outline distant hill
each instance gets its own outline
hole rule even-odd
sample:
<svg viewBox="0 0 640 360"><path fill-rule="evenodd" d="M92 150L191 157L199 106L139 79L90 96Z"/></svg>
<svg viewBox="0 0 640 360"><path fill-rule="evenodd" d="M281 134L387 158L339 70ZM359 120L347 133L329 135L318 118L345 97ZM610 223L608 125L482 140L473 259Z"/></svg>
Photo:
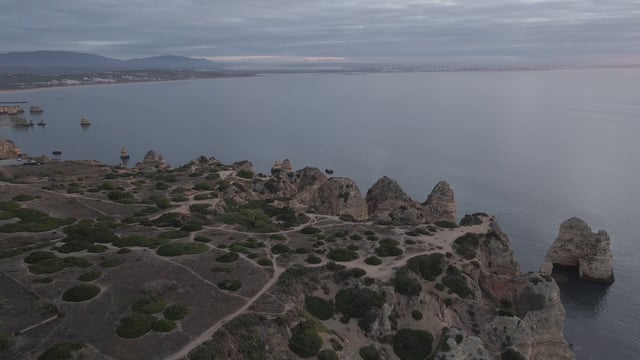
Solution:
<svg viewBox="0 0 640 360"><path fill-rule="evenodd" d="M211 69L221 67L217 63L204 59L198 59L186 57L169 55L126 60L122 60L84 53L61 51L33 51L31 52L12 52L0 54L0 71L13 72L19 71L30 72L69 71L108 70L163 69Z"/></svg>

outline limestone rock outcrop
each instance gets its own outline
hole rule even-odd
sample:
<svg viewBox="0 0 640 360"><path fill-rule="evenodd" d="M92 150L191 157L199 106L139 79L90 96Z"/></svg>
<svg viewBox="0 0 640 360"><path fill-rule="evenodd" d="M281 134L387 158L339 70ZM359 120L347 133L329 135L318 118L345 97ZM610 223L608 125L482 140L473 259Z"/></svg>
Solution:
<svg viewBox="0 0 640 360"><path fill-rule="evenodd" d="M457 208L454 193L449 184L445 181L440 181L435 186L423 204L425 209L424 212L426 222L445 221L456 222L456 218Z"/></svg>
<svg viewBox="0 0 640 360"><path fill-rule="evenodd" d="M16 158L21 155L21 151L20 150L15 144L13 141L6 139L0 139L0 159L3 159Z"/></svg>
<svg viewBox="0 0 640 360"><path fill-rule="evenodd" d="M357 221L363 221L368 219L367 205L359 189L353 180L346 178L331 178L320 186L309 207L313 211L322 214L341 216L342 215L350 216Z"/></svg>
<svg viewBox="0 0 640 360"><path fill-rule="evenodd" d="M553 269L554 265L577 267L582 279L605 283L613 283L615 279L612 267L612 255L610 249L611 240L606 231L601 230L596 233L592 232L591 228L582 220L576 217L572 217L561 224L557 238L548 251L546 256L545 261L540 270L542 274L550 275Z"/></svg>
<svg viewBox="0 0 640 360"><path fill-rule="evenodd" d="M454 327L447 330L443 335L439 346L434 355L434 360L464 360L468 359L487 360L491 359L481 339L475 336L469 336L462 330Z"/></svg>
<svg viewBox="0 0 640 360"><path fill-rule="evenodd" d="M160 170L169 169L170 167L161 155L150 149L145 155L142 162L136 164L135 168L139 170L149 171L150 170Z"/></svg>
<svg viewBox="0 0 640 360"><path fill-rule="evenodd" d="M293 166L290 160L286 159L282 161L277 160L274 164L271 169L271 173L272 175L276 175L282 172L287 173L292 173L293 171Z"/></svg>
<svg viewBox="0 0 640 360"><path fill-rule="evenodd" d="M367 191L366 198L369 213L374 214L378 212L387 212L392 211L401 206L405 206L413 202L411 199L402 189L396 181L384 175L382 178L378 179L374 185Z"/></svg>

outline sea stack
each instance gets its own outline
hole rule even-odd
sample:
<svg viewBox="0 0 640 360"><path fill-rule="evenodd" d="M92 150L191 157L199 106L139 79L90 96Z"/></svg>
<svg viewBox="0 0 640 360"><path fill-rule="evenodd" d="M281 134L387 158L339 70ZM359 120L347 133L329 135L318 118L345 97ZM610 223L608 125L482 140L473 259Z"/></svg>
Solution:
<svg viewBox="0 0 640 360"><path fill-rule="evenodd" d="M612 255L610 249L611 240L606 231L601 230L596 233L592 232L590 227L582 220L576 217L572 217L561 224L558 236L546 255L545 261L540 270L543 274L550 275L553 269L554 265L577 267L581 278L592 281L610 284L615 280L612 267Z"/></svg>
<svg viewBox="0 0 640 360"><path fill-rule="evenodd" d="M6 139L0 139L0 159L4 159L15 158L20 157L21 153L20 149L17 147L13 141Z"/></svg>

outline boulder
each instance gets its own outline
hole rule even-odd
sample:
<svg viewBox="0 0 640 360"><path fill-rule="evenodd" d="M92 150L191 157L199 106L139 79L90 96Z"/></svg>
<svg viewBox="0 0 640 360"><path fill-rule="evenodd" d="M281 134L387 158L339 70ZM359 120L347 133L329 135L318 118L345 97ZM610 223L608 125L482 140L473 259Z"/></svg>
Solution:
<svg viewBox="0 0 640 360"><path fill-rule="evenodd" d="M606 231L601 230L596 233L592 232L590 227L582 220L576 217L572 217L561 224L557 238L548 251L546 256L545 261L540 270L544 275L550 275L553 269L554 265L577 267L582 279L605 283L612 283L615 281L612 266L612 255L610 249L611 240Z"/></svg>
<svg viewBox="0 0 640 360"><path fill-rule="evenodd" d="M437 221L443 221L456 222L456 214L457 210L454 193L449 184L445 181L441 181L435 185L435 186L423 204L425 220L430 223Z"/></svg>
<svg viewBox="0 0 640 360"><path fill-rule="evenodd" d="M343 215L350 216L357 221L363 221L368 219L367 204L361 194L359 189L353 180L346 178L331 178L319 187L315 196L309 205L309 209L320 214L338 216Z"/></svg>
<svg viewBox="0 0 640 360"><path fill-rule="evenodd" d="M19 157L21 154L21 150L17 147L13 141L6 139L0 139L0 159L4 159L15 158Z"/></svg>

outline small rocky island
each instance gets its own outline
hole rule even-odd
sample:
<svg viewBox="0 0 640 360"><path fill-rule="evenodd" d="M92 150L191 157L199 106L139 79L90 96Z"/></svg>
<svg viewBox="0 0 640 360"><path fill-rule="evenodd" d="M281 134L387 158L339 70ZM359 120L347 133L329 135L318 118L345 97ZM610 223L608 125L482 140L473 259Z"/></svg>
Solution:
<svg viewBox="0 0 640 360"><path fill-rule="evenodd" d="M0 325L0 358L23 359L77 358L88 359L402 359L499 359L562 360L575 358L563 335L565 314L555 280L541 273L522 273L512 253L510 242L493 217L483 213L469 214L458 224L454 192L446 181L436 184L423 203L412 200L392 178L383 177L363 196L356 184L346 177L328 177L316 167L294 168L290 161L277 162L269 175L256 173L248 160L227 165L205 155L172 170L156 152L149 152L143 161L130 170L90 161L46 161L38 166L0 167L0 302L3 310Z"/></svg>
<svg viewBox="0 0 640 360"><path fill-rule="evenodd" d="M612 256L610 248L611 241L607 232L603 230L594 233L589 226L581 219L577 217L572 217L561 224L558 236L546 255L545 261L540 270L541 274L551 275L554 265L573 267L577 267L581 278L592 281L610 284L614 282L614 277L612 265Z"/></svg>

